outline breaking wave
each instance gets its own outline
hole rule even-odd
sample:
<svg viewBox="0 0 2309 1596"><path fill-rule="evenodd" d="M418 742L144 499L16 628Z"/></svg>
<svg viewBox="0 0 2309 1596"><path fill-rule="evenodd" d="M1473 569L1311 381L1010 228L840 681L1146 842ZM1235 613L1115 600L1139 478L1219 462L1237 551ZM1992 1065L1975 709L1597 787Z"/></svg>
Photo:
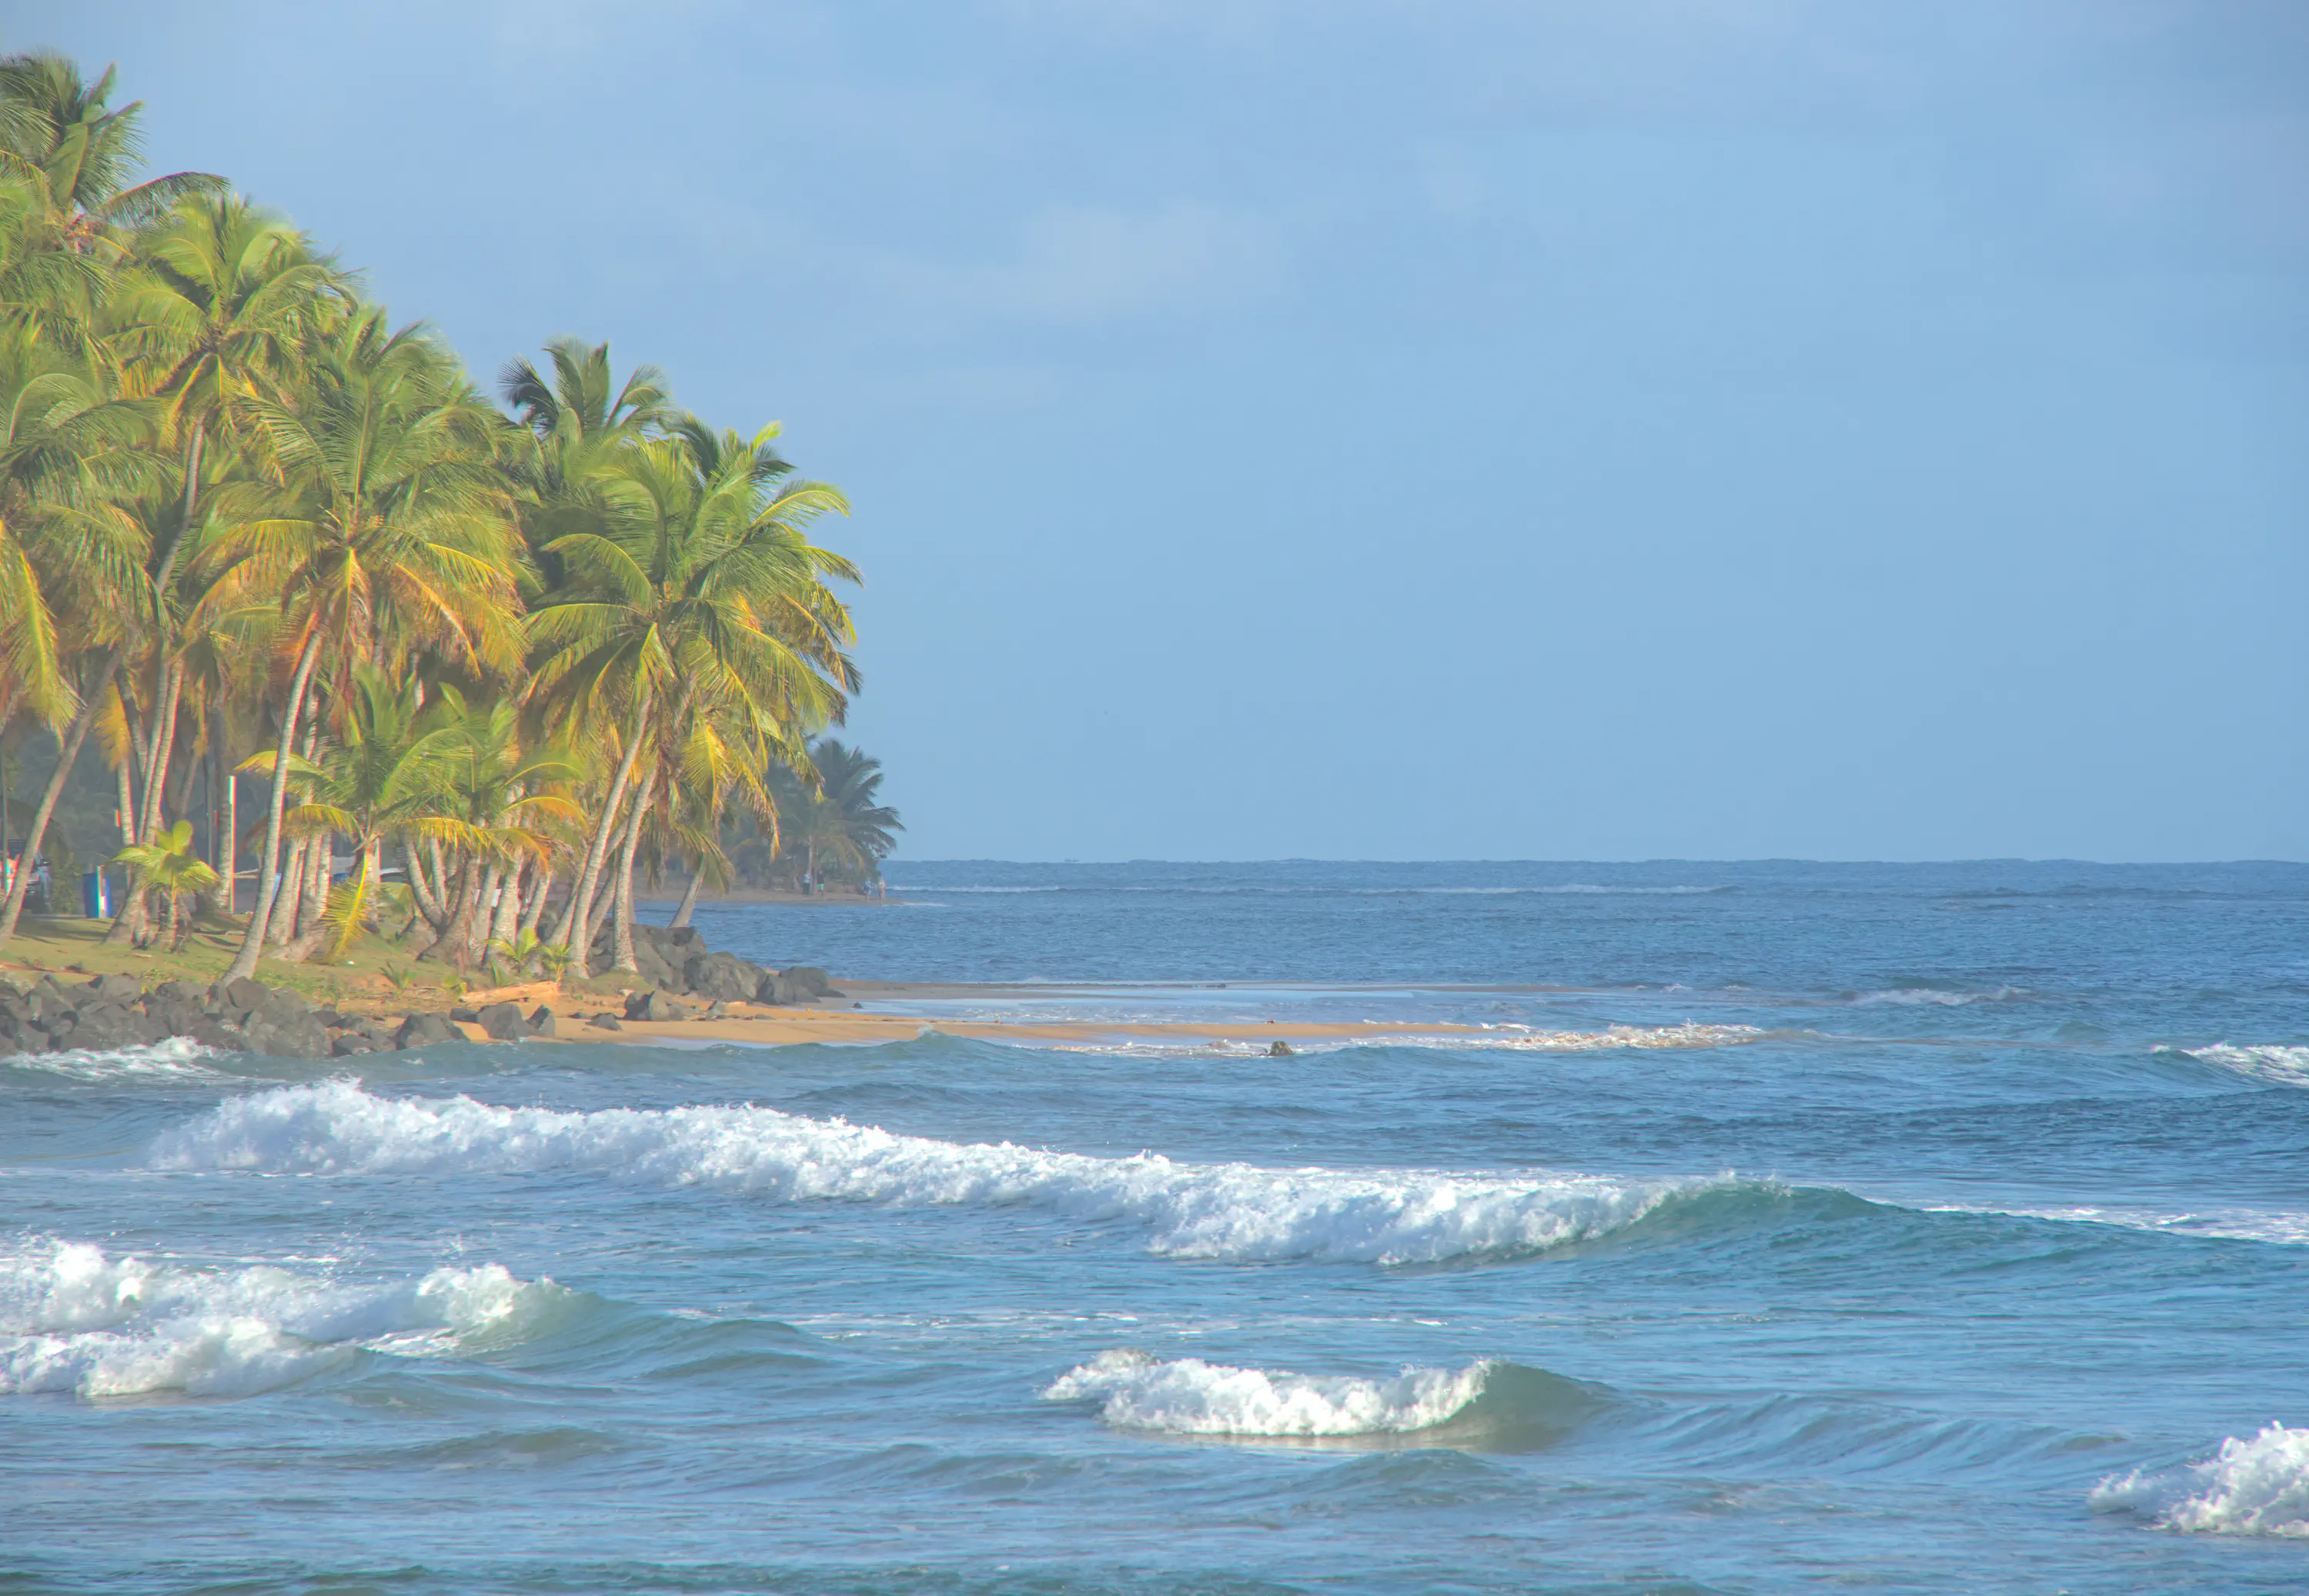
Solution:
<svg viewBox="0 0 2309 1596"><path fill-rule="evenodd" d="M211 1082L230 1078L228 1073L212 1068L203 1062L219 1056L212 1050L186 1038L172 1037L155 1043L109 1049L69 1049L56 1052L12 1055L0 1058L5 1067L56 1074L83 1082L132 1080L147 1083L169 1080Z"/></svg>
<svg viewBox="0 0 2309 1596"><path fill-rule="evenodd" d="M514 1337L574 1295L547 1280L524 1283L498 1265L437 1269L419 1279L366 1285L331 1281L274 1266L190 1267L112 1257L93 1245L49 1241L0 1256L0 1393L66 1392L97 1398L169 1391L207 1396L246 1396L289 1385L353 1361L363 1350L420 1356Z"/></svg>
<svg viewBox="0 0 2309 1596"><path fill-rule="evenodd" d="M2201 1048L2174 1049L2186 1056L2247 1076L2292 1085L2309 1085L2309 1047L2269 1045L2240 1046L2223 1043Z"/></svg>
<svg viewBox="0 0 2309 1596"><path fill-rule="evenodd" d="M2251 1439L2226 1438L2216 1454L2202 1462L2160 1472L2140 1470L2103 1480L2089 1494L2090 1505L2098 1512L2132 1512L2169 1531L2309 1539L2309 1428L2290 1428L2272 1421Z"/></svg>
<svg viewBox="0 0 2309 1596"><path fill-rule="evenodd" d="M1095 1401L1103 1421L1117 1428L1187 1436L1310 1440L1418 1436L1421 1444L1481 1444L1521 1447L1543 1445L1563 1435L1604 1403L1597 1391L1544 1371L1486 1359L1456 1370L1406 1366L1392 1377L1323 1376L1210 1363L1196 1358L1161 1361L1140 1350L1111 1350L1061 1376L1041 1393L1045 1401Z"/></svg>
<svg viewBox="0 0 2309 1596"><path fill-rule="evenodd" d="M678 1186L696 1185L779 1201L848 1200L900 1207L962 1204L1032 1206L1085 1220L1129 1220L1147 1228L1156 1255L1246 1261L1296 1259L1398 1264L1530 1252L1617 1229L1640 1218L1671 1196L1728 1183L1621 1179L1571 1173L1456 1174L1405 1169L1344 1170L1180 1163L1154 1153L1111 1159L999 1144L953 1143L745 1105L574 1112L490 1106L468 1098L386 1100L342 1080L243 1095L156 1139L149 1163L159 1169L453 1176L580 1169Z"/></svg>

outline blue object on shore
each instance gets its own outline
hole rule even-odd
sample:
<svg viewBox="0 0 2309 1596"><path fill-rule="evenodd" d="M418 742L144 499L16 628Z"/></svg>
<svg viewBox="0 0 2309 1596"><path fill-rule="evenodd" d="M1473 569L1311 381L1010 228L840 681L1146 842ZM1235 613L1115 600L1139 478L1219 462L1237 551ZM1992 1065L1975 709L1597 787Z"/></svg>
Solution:
<svg viewBox="0 0 2309 1596"><path fill-rule="evenodd" d="M101 868L92 868L84 873L82 880L82 899L84 918L91 919L104 919L111 918L108 885Z"/></svg>

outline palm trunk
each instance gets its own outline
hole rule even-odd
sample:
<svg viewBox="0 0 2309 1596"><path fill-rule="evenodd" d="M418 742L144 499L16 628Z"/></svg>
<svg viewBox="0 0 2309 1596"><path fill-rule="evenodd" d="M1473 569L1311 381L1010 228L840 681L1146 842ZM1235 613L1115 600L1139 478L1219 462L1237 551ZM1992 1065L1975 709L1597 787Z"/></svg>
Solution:
<svg viewBox="0 0 2309 1596"><path fill-rule="evenodd" d="M287 764L303 709L305 695L321 643L322 634L316 627L306 640L295 675L277 748L276 763L268 806L267 837L258 875L256 903L242 946L225 977L226 980L252 977L259 958L273 903L272 874L278 865L289 772Z"/></svg>
<svg viewBox="0 0 2309 1596"><path fill-rule="evenodd" d="M4 945L15 934L33 863L39 856L49 824L103 694L109 690L125 650L120 647L111 651L94 688L85 696L64 741L60 744L57 763L23 841L22 865L0 905L0 945Z"/></svg>
<svg viewBox="0 0 2309 1596"><path fill-rule="evenodd" d="M555 881L554 873L540 864L532 894L523 912L520 928L535 934L540 923Z"/></svg>
<svg viewBox="0 0 2309 1596"><path fill-rule="evenodd" d="M478 961L486 952L487 942L498 910L497 896L505 877L503 867L490 864L484 871L467 940L466 958L469 962Z"/></svg>
<svg viewBox="0 0 2309 1596"><path fill-rule="evenodd" d="M160 701L149 745L149 761L146 772L146 788L137 841L151 841L156 833L163 815L166 788L173 753L184 673L180 661L164 669L162 688L156 695Z"/></svg>
<svg viewBox="0 0 2309 1596"><path fill-rule="evenodd" d="M412 844L404 841L403 848L407 876L420 915L425 922L437 930L446 923L447 914L421 863L419 850Z"/></svg>
<svg viewBox="0 0 2309 1596"><path fill-rule="evenodd" d="M657 768L653 763L635 801L621 850L615 902L614 968L638 973L633 936L633 872L640 832L654 793Z"/></svg>
<svg viewBox="0 0 2309 1596"><path fill-rule="evenodd" d="M133 877L124 884L121 905L112 923L100 940L102 945L117 945L125 942L138 945L146 922L143 911L144 890ZM129 758L125 756L116 770L118 817L123 849L139 841Z"/></svg>
<svg viewBox="0 0 2309 1596"><path fill-rule="evenodd" d="M308 839L292 839L279 871L280 893L276 894L276 909L266 939L273 946L285 945L297 930L296 921L303 904L306 858L310 844Z"/></svg>
<svg viewBox="0 0 2309 1596"><path fill-rule="evenodd" d="M701 882L701 876L694 872L670 923L670 928L685 927L689 924L693 910L698 899Z"/></svg>
<svg viewBox="0 0 2309 1596"><path fill-rule="evenodd" d="M645 687L636 711L635 720L601 819L599 828L587 854L570 908L567 925L583 933L589 927L598 881L618 813L647 729L653 693ZM581 977L586 974L591 941L569 941L572 971Z"/></svg>
<svg viewBox="0 0 2309 1596"><path fill-rule="evenodd" d="M469 945L475 910L479 873L478 861L470 856L459 869L452 901L451 917L438 939L419 956L423 960L446 959L462 970L470 960Z"/></svg>
<svg viewBox="0 0 2309 1596"><path fill-rule="evenodd" d="M489 933L489 940L510 945L515 940L522 903L522 883L527 869L525 862L518 862L505 875Z"/></svg>
<svg viewBox="0 0 2309 1596"><path fill-rule="evenodd" d="M223 718L220 712L217 727L211 737L214 757L212 780L221 783L223 813L221 834L214 841L221 881L219 893L221 912L230 914L238 911L237 892L238 838L238 776L222 745Z"/></svg>

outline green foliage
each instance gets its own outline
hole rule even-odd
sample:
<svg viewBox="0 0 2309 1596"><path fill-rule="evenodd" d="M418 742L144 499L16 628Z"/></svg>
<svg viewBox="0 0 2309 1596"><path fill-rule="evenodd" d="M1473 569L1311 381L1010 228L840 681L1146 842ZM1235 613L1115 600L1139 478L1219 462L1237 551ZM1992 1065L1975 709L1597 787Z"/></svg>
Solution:
<svg viewBox="0 0 2309 1596"><path fill-rule="evenodd" d="M117 858L134 874L120 929L143 926L147 898L165 898L169 936L189 932L182 902L253 863L260 896L232 971L248 974L260 957L343 959L365 931L406 933L431 956L584 977L584 910L608 891L627 916L632 871L677 854L705 879L731 878L726 823L746 815L774 850L783 830L805 850L804 879L870 878L898 823L872 796L878 766L818 734L841 720L858 683L851 616L835 587L860 580L848 559L812 541L818 522L848 507L837 488L802 477L777 451L778 425L738 432L683 412L653 367L618 375L607 346L564 338L501 373L499 409L423 324L397 324L294 225L202 172L143 176L139 104L113 105L114 73L90 82L64 56L40 51L0 58L0 734L33 728L60 748L30 825L71 886L69 836L130 839ZM218 788L238 772L241 806L227 839ZM566 893L553 927L540 929L541 893ZM1 944L22 905L0 903Z"/></svg>

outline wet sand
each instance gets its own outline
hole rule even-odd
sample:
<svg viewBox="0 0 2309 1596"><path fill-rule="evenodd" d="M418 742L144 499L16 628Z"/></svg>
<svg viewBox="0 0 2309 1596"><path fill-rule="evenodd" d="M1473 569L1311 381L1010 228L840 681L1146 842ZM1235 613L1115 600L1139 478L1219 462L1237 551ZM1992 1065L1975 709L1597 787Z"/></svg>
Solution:
<svg viewBox="0 0 2309 1596"><path fill-rule="evenodd" d="M471 1005L509 1000L527 1009L541 1003L557 1011L557 1041L722 1041L765 1045L825 1042L869 1044L907 1040L931 1033L1021 1043L1172 1040L1189 1043L1336 1040L1391 1035L1481 1034L1483 1027L1433 1022L1317 1022L1284 1019L1158 1022L1060 1022L954 1018L843 1006L807 1007L730 1004L725 1017L657 1022L622 1019L619 1005L602 1000L571 999L549 982L471 992L465 1000ZM983 1000L1064 998L1071 989L1043 985L1018 987L956 983L898 983L844 981L838 983L843 1004L869 1001L880 1005ZM595 1028L575 1015L619 1014L619 1029ZM476 1024L462 1027L474 1040L487 1040Z"/></svg>

